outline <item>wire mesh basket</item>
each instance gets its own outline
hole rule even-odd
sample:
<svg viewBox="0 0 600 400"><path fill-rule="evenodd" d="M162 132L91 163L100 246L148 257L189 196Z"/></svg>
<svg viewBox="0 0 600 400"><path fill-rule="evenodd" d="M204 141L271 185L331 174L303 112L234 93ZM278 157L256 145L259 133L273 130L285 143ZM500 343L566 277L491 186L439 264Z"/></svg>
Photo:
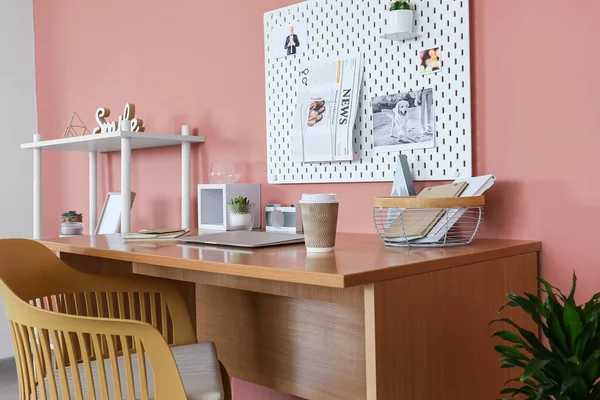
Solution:
<svg viewBox="0 0 600 400"><path fill-rule="evenodd" d="M386 246L407 247L441 247L462 246L470 244L477 233L482 221L485 196L477 197L451 198L427 198L405 197L377 198L373 199L373 220L378 233L383 242Z"/></svg>

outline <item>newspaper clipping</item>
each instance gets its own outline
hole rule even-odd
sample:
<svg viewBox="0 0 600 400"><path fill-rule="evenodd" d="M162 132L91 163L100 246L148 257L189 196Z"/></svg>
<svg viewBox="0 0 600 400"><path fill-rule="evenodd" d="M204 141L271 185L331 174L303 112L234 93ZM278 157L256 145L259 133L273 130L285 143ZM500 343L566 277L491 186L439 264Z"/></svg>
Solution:
<svg viewBox="0 0 600 400"><path fill-rule="evenodd" d="M354 157L353 144L353 137L354 125L357 113L364 68L364 60L362 56L335 59L313 62L301 71L301 77L296 108L295 118L293 148L294 160L307 163L316 162L352 161Z"/></svg>

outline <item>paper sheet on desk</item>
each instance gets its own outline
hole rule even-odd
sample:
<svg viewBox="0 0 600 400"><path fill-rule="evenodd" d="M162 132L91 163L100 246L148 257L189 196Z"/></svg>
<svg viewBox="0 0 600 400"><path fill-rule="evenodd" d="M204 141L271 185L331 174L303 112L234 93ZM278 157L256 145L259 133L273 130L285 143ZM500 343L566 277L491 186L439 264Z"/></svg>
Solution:
<svg viewBox="0 0 600 400"><path fill-rule="evenodd" d="M296 107L292 145L294 161L307 162L349 161L354 159L353 142L354 122L356 118L364 68L364 60L362 56L348 58L330 59L324 61L314 62L302 70Z"/></svg>

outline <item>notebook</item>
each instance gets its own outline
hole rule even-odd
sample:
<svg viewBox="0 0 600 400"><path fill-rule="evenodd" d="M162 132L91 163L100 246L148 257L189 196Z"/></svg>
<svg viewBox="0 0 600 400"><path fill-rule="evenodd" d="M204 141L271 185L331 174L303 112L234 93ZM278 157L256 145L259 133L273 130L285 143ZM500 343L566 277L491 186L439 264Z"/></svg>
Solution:
<svg viewBox="0 0 600 400"><path fill-rule="evenodd" d="M407 210L403 211L402 218L397 218L385 231L386 241L391 238L395 238L399 241L419 239L425 237L438 222L444 214L444 209L432 209L430 210ZM416 198L446 198L459 197L469 184L466 182L457 182L455 183L427 188L420 193Z"/></svg>
<svg viewBox="0 0 600 400"><path fill-rule="evenodd" d="M169 240L173 240L184 236L190 233L190 229L155 229L153 230L144 230L137 232L123 234L122 237L124 241L141 241L148 240L152 241Z"/></svg>

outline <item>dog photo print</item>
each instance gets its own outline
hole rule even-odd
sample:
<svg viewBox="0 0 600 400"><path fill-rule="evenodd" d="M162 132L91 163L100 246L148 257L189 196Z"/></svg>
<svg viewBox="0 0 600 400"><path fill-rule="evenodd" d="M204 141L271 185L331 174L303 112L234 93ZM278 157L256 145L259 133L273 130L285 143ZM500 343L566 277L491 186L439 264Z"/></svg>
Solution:
<svg viewBox="0 0 600 400"><path fill-rule="evenodd" d="M292 23L276 27L274 27L271 33L271 49L273 58L279 58L296 55L296 54L301 55L308 49L308 31L306 22L292 22Z"/></svg>
<svg viewBox="0 0 600 400"><path fill-rule="evenodd" d="M433 88L424 88L416 91L404 92L393 95L372 98L374 146L375 152L389 152L431 148L435 147L435 105Z"/></svg>

